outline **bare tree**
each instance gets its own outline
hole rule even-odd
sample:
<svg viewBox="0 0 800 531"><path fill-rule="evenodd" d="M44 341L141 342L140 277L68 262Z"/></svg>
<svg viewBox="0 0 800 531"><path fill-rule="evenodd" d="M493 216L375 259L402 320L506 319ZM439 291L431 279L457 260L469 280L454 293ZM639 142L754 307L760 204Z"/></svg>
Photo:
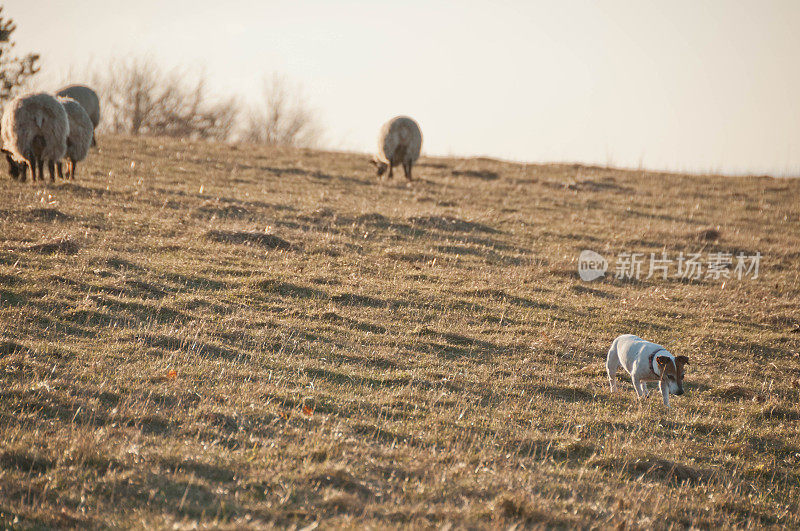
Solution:
<svg viewBox="0 0 800 531"><path fill-rule="evenodd" d="M313 147L319 144L322 134L322 129L314 112L308 105L299 86L291 87L284 77L274 74L264 82L263 103L251 111L245 124L242 139L250 142L284 146Z"/></svg>
<svg viewBox="0 0 800 531"><path fill-rule="evenodd" d="M103 71L95 70L93 82L101 93L106 126L110 131L136 135L147 135L224 140L228 138L233 129L238 111L238 105L234 96L215 103L210 102L205 89L205 77L199 74L194 80L186 81L190 77L186 72L176 70L166 71L152 60L145 58L133 58L124 60L112 60Z"/></svg>
<svg viewBox="0 0 800 531"><path fill-rule="evenodd" d="M10 56L11 51L15 44L10 38L17 27L13 20L2 16L2 6L0 6L0 102L6 101L14 97L32 76L39 72L39 66L36 64L40 55L31 53L21 57Z"/></svg>

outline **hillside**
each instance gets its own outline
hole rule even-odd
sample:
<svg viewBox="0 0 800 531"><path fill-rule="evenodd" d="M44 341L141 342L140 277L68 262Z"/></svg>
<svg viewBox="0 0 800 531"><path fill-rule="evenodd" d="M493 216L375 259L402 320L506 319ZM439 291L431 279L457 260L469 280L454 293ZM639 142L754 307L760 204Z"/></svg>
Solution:
<svg viewBox="0 0 800 531"><path fill-rule="evenodd" d="M0 526L303 527L318 521L325 527L373 526L454 527L561 526L800 526L800 271L800 181L649 173L565 165L520 165L484 159L425 159L415 169L418 182L378 182L365 155L104 136L73 182L33 186L0 179ZM630 331L690 357L685 394L665 410L657 392L638 405L627 375L619 374L620 394L610 395L604 359L613 337ZM761 255L758 277L682 279L645 278L651 251L675 259L682 253ZM610 271L600 280L585 283L578 278L578 254L587 248L606 256ZM626 252L647 256L640 279L615 278L615 265Z"/></svg>

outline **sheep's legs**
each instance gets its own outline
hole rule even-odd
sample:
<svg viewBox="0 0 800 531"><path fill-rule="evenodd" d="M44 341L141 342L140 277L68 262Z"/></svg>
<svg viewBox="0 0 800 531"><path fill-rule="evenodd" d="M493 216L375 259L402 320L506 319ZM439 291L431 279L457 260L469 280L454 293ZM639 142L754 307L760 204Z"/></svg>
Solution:
<svg viewBox="0 0 800 531"><path fill-rule="evenodd" d="M412 165L411 161L404 161L403 166L405 176L408 181L412 181Z"/></svg>
<svg viewBox="0 0 800 531"><path fill-rule="evenodd" d="M25 182L27 179L27 165L25 162L18 164L12 162L9 158L9 163L13 164L14 170L12 173L12 176L15 172L17 176L16 178L21 182Z"/></svg>
<svg viewBox="0 0 800 531"><path fill-rule="evenodd" d="M393 177L393 165L391 161L389 161L387 179L391 180Z"/></svg>
<svg viewBox="0 0 800 531"><path fill-rule="evenodd" d="M57 164L58 171L58 175L61 180L65 179L64 174L66 177L68 179L74 180L74 177L76 169L76 162L71 160L72 159L67 159L66 163L62 163L60 160ZM63 166L66 166L66 172L63 172Z"/></svg>
<svg viewBox="0 0 800 531"><path fill-rule="evenodd" d="M51 160L49 161L48 162L48 171L50 176L51 182L55 182L55 162Z"/></svg>
<svg viewBox="0 0 800 531"><path fill-rule="evenodd" d="M42 159L38 159L36 163L37 164L39 181L40 180L44 181L44 162Z"/></svg>

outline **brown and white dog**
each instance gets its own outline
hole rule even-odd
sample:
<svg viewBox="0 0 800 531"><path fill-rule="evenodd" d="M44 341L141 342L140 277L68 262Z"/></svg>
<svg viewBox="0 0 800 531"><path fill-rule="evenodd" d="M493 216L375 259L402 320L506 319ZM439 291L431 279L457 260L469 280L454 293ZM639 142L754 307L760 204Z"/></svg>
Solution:
<svg viewBox="0 0 800 531"><path fill-rule="evenodd" d="M607 363L607 372L612 392L616 392L617 386L615 375L621 364L631 376L633 385L638 398L648 397L647 381L658 381L665 406L669 408L669 394L681 395L684 393L683 382L685 372L684 367L690 363L687 356L674 356L662 346L642 339L634 335L626 334L618 337L614 340L608 352Z"/></svg>

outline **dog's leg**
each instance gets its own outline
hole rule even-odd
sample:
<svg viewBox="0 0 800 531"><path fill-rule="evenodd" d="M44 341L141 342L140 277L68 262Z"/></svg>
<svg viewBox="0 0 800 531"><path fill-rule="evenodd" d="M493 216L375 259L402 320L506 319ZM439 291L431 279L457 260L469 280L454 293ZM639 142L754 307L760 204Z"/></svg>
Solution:
<svg viewBox="0 0 800 531"><path fill-rule="evenodd" d="M617 383L615 375L620 365L619 357L616 348L616 342L611 347L608 352L606 368L612 393L617 392Z"/></svg>
<svg viewBox="0 0 800 531"><path fill-rule="evenodd" d="M642 381L641 383L640 381L640 395L642 398L646 398L649 394L649 390L646 382Z"/></svg>
<svg viewBox="0 0 800 531"><path fill-rule="evenodd" d="M642 388L643 384L638 378L635 374L636 374L634 370L634 374L632 376L632 381L635 392L638 398L643 398L642 391L641 386Z"/></svg>
<svg viewBox="0 0 800 531"><path fill-rule="evenodd" d="M660 381L659 384L659 389L661 392L663 399L664 404L667 408L671 407L669 405L669 393L668 386L664 385L662 381Z"/></svg>

